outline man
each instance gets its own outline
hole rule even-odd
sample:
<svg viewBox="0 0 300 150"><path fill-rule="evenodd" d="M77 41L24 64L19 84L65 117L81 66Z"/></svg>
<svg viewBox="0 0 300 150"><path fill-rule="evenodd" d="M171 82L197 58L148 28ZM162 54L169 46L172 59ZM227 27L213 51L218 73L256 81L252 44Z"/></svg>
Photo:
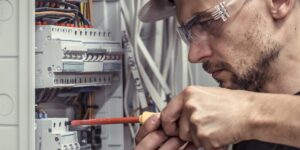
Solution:
<svg viewBox="0 0 300 150"><path fill-rule="evenodd" d="M231 144L235 144L233 149L238 150L293 150L300 149L300 97L292 96L300 91L300 0L227 0L223 1L217 0L152 0L141 10L140 17L142 21L156 21L176 14L180 26L179 31L183 39L189 46L189 61L193 63L203 63L203 68L217 80L222 88L194 87L189 87L175 97L171 101L162 112L160 116L152 116L141 128L136 136L137 145L135 149L141 149L145 150L152 149L177 149L185 144L185 140L189 142L185 148L204 147L205 150L220 150Z"/></svg>

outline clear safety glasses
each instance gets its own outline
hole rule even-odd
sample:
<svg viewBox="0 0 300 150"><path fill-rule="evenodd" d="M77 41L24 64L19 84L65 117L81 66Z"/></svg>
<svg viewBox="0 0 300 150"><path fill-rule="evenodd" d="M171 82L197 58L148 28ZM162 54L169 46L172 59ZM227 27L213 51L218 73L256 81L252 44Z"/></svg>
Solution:
<svg viewBox="0 0 300 150"><path fill-rule="evenodd" d="M199 13L195 14L194 16L181 26L177 30L180 36L186 44L190 45L192 42L196 44L203 39L204 32L206 32L213 35L217 35L220 31L222 28L223 23L225 22L242 8L242 7L247 0L226 0L222 2L211 8Z"/></svg>

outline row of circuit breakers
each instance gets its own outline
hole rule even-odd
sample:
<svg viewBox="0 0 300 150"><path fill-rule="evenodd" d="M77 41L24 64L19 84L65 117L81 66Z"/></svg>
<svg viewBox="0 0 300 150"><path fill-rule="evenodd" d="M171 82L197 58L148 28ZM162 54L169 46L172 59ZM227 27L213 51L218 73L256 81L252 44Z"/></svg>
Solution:
<svg viewBox="0 0 300 150"><path fill-rule="evenodd" d="M111 33L91 28L77 28L60 26L46 25L44 26L36 26L36 49L35 53L36 59L36 88L74 87L99 86L110 85L113 79L113 73L118 72L122 70L122 55L123 53L121 44L112 40Z"/></svg>

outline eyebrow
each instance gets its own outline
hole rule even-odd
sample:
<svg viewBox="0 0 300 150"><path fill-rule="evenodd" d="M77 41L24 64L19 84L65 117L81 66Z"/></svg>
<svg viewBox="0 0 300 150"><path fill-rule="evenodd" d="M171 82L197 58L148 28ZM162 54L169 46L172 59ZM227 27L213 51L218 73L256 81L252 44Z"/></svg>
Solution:
<svg viewBox="0 0 300 150"><path fill-rule="evenodd" d="M174 4L175 3L174 0L168 0L169 2Z"/></svg>
<svg viewBox="0 0 300 150"><path fill-rule="evenodd" d="M203 21L211 20L212 14L211 16L211 12L209 12L209 9L199 12L197 12L188 20L184 23L183 22L184 26L189 27L194 24L194 23L199 21L200 20L205 20ZM208 18L210 19L207 19Z"/></svg>

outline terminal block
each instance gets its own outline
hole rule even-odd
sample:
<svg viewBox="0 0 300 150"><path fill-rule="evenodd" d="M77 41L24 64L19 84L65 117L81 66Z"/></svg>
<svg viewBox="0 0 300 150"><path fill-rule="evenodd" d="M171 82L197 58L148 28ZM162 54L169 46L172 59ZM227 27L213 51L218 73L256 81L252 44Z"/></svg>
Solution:
<svg viewBox="0 0 300 150"><path fill-rule="evenodd" d="M80 145L78 141L77 132L73 131L69 131L69 128L67 124L68 120L67 118L49 118L45 119L36 119L36 127L37 125L36 134L36 150L80 150Z"/></svg>

